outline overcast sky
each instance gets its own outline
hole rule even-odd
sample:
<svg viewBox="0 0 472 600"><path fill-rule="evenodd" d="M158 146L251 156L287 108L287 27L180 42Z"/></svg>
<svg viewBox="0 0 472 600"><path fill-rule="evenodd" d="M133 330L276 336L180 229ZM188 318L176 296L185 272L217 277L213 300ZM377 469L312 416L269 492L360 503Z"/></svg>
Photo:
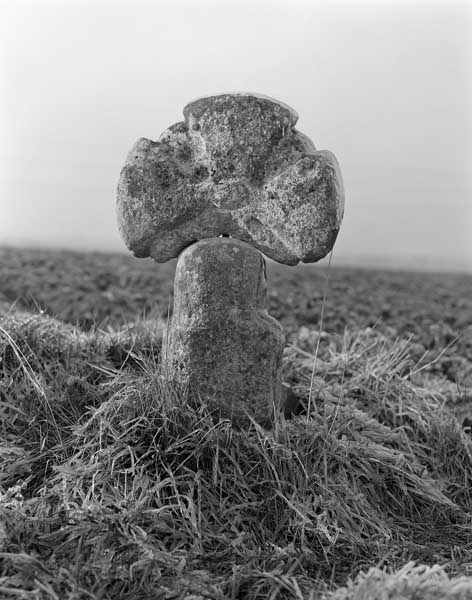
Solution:
<svg viewBox="0 0 472 600"><path fill-rule="evenodd" d="M234 0L142 3L108 1L0 2L0 243L57 246L94 249L126 250L117 230L114 204L117 179L128 150L139 136L155 139L171 124L182 119L182 106L197 96L228 91L251 91L267 94L292 106L300 115L297 128L311 137L318 149L331 149L339 160L346 190L346 214L335 249L335 262L374 262L431 267L472 269L472 2L446 1L307 1L295 0L238 2Z"/></svg>

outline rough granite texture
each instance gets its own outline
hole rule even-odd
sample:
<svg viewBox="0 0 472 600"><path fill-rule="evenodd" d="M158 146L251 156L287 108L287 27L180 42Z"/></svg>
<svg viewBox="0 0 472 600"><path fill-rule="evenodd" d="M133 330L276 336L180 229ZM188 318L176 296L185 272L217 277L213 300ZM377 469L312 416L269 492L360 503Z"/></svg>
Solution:
<svg viewBox="0 0 472 600"><path fill-rule="evenodd" d="M197 242L182 252L177 263L174 287L174 306L173 315L162 353L163 367L169 378L197 392L218 416L231 419L236 425L247 424L249 415L265 426L270 423L276 410L281 408L281 367L284 338L280 324L267 314L265 263L263 256L250 245L232 238L213 238Z"/></svg>
<svg viewBox="0 0 472 600"><path fill-rule="evenodd" d="M343 215L344 195L341 176L335 156L327 151L317 151L309 139L295 129L297 114L287 106L272 99L251 94L224 94L199 99L187 105L184 110L185 121L177 123L164 132L157 142L141 137L130 151L119 180L117 209L121 233L130 250L138 257L150 256L160 263L175 257L187 246L198 240L226 234L247 242L278 262L294 265L301 261L314 262L324 257L331 249L335 241Z"/></svg>

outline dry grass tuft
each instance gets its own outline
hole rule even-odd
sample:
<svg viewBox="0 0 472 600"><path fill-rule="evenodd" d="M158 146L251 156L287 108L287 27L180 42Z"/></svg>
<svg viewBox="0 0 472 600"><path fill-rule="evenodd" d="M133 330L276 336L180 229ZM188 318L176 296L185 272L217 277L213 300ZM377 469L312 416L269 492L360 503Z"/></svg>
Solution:
<svg viewBox="0 0 472 600"><path fill-rule="evenodd" d="M254 424L246 432L233 429L229 421L216 421L201 402L165 381L159 373L161 324L151 329L144 323L120 329L82 331L44 315L11 312L0 320L2 419L0 495L0 592L7 598L149 598L153 597L272 598L378 598L384 589L398 590L391 598L465 598L472 579L453 575L467 572L472 548L472 442L443 400L411 380L418 361L409 354L409 343L369 329L338 337L324 334L314 386L313 411L287 421L281 416L271 431ZM309 399L312 359L319 338L305 328L286 351L285 373L301 399Z"/></svg>

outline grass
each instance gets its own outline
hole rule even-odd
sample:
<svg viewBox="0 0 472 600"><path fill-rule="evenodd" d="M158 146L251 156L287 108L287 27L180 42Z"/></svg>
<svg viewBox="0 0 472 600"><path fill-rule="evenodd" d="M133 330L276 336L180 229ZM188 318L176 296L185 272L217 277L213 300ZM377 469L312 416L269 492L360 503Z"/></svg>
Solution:
<svg viewBox="0 0 472 600"><path fill-rule="evenodd" d="M0 316L0 598L81 600L183 598L368 600L372 599L467 599L472 597L472 440L466 415L471 415L469 377L471 362L466 316L460 315L453 321L438 320L436 329L408 332L397 313L394 326L380 321L374 326L359 323L359 315L340 329L329 326L337 321L328 302L325 331L307 323L307 311L285 313L288 342L284 356L284 377L310 411L286 420L281 414L270 430L253 423L244 431L214 417L197 397L165 380L158 369L164 319L103 320L93 326L80 323L82 306L67 322L34 309L29 301L20 302ZM316 354L316 374L311 377ZM290 299L280 290L284 303Z"/></svg>

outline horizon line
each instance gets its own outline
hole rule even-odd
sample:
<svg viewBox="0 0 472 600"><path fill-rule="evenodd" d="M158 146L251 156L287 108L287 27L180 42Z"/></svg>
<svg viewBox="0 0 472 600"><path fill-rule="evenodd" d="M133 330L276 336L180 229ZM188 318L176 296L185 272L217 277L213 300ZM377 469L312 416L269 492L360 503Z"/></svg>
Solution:
<svg viewBox="0 0 472 600"><path fill-rule="evenodd" d="M371 269L395 270L432 273L462 273L468 276L472 276L472 265L466 260L450 260L446 259L440 260L430 257L418 255L412 255L399 258L384 254L371 254L361 253L354 255L338 254L334 253L331 263L332 267L364 268ZM22 250L41 250L55 252L66 251L87 254L117 254L131 257L135 256L125 248L119 249L112 244L105 246L93 246L87 247L76 245L49 244L32 240L21 242L7 242L0 243L0 248L10 248ZM315 263L299 263L295 266L309 267L314 265L326 266L330 254ZM266 257L267 262L278 264L283 264Z"/></svg>

